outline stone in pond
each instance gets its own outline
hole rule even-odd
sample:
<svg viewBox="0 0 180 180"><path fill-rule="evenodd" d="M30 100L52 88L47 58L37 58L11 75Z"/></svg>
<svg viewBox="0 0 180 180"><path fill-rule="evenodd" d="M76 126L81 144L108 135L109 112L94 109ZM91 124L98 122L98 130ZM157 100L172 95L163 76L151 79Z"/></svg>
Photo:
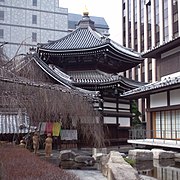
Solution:
<svg viewBox="0 0 180 180"><path fill-rule="evenodd" d="M93 157L84 155L79 155L77 156L76 156L74 160L75 160L75 162L79 163L83 163L87 165L94 165L95 161L95 159Z"/></svg>
<svg viewBox="0 0 180 180"><path fill-rule="evenodd" d="M63 150L61 151L60 152L60 153L59 157L60 161L74 161L76 154L76 153L71 150Z"/></svg>

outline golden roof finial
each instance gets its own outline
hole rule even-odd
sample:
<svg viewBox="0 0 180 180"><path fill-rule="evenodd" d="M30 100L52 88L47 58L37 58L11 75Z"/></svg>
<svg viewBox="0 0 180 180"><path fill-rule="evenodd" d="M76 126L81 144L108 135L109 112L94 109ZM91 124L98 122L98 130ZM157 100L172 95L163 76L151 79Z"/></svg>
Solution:
<svg viewBox="0 0 180 180"><path fill-rule="evenodd" d="M84 17L85 16L88 16L89 14L89 12L87 6L85 5L83 12Z"/></svg>

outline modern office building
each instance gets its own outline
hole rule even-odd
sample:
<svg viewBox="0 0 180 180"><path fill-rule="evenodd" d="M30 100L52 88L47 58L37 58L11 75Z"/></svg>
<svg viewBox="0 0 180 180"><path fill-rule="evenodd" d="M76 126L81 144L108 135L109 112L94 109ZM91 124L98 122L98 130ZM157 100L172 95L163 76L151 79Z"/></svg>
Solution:
<svg viewBox="0 0 180 180"><path fill-rule="evenodd" d="M133 48L134 50L142 53L157 47L164 44L169 41L171 41L180 35L180 1L176 0L119 0L121 1L119 10L121 11L121 17L120 19L122 28L120 33L121 35L121 40L120 44L121 44L127 47ZM124 76L133 79L146 82L155 82L161 78L157 72L157 68L156 59L152 58L145 58L143 63L132 69L124 72ZM140 106L140 110L143 111L144 101L139 101Z"/></svg>
<svg viewBox="0 0 180 180"><path fill-rule="evenodd" d="M56 40L61 38L68 34L71 30L76 28L76 25L83 16L76 14L68 14L68 8L59 7L59 0L0 0L0 46L5 42L9 43L3 46L6 54L10 58L14 57L17 54L25 53L29 51L29 47L37 45L37 43L45 43L49 40ZM95 20L96 27L100 32L104 34L108 34L109 28L104 18L98 17L93 17L93 20Z"/></svg>
<svg viewBox="0 0 180 180"><path fill-rule="evenodd" d="M59 7L59 1L57 0L16 0L17 1L11 0L1 0L0 3L0 43L5 41L9 43L4 46L6 54L11 58L17 53L24 53L28 51L29 47L37 44L37 42L47 42L47 39L55 39L60 38L67 34L68 26L68 9Z"/></svg>
<svg viewBox="0 0 180 180"><path fill-rule="evenodd" d="M168 41L172 40L180 35L180 2L177 0L133 0L135 1L129 0L121 0L121 6L118 10L122 11L120 20L122 26L120 34L122 35L120 44L124 45L124 46L132 48L136 51L141 52L146 52L146 51L163 44ZM146 58L143 64L125 72L125 76L134 79L147 82L153 82L160 79L157 74L156 67L156 59L150 59Z"/></svg>

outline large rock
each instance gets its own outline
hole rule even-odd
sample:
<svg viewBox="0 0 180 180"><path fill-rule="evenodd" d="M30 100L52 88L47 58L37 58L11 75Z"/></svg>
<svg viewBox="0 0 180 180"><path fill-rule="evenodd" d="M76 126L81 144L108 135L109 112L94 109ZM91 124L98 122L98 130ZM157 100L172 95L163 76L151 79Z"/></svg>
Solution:
<svg viewBox="0 0 180 180"><path fill-rule="evenodd" d="M174 155L174 159L176 162L180 162L180 153L175 153Z"/></svg>
<svg viewBox="0 0 180 180"><path fill-rule="evenodd" d="M75 157L74 161L78 163L83 163L87 165L94 165L95 161L95 159L93 157L85 155L79 155Z"/></svg>
<svg viewBox="0 0 180 180"><path fill-rule="evenodd" d="M103 155L107 155L107 148L93 148L92 151L92 156L96 161L100 161L100 160Z"/></svg>
<svg viewBox="0 0 180 180"><path fill-rule="evenodd" d="M153 162L153 166L156 167L164 167L171 166L169 167L175 166L175 160L173 159L154 159Z"/></svg>
<svg viewBox="0 0 180 180"><path fill-rule="evenodd" d="M119 152L115 151L111 151L107 156L103 156L101 159L100 164L101 173L102 172L104 176L106 176L108 180L136 180L140 179L140 178L137 171L130 165L126 162L120 154Z"/></svg>
<svg viewBox="0 0 180 180"><path fill-rule="evenodd" d="M137 161L134 165L134 169L135 167L138 171L139 172L149 170L153 170L154 166L153 168L153 161Z"/></svg>
<svg viewBox="0 0 180 180"><path fill-rule="evenodd" d="M151 150L153 154L153 158L156 159L173 159L174 157L174 152L170 151L166 151L161 149L153 149Z"/></svg>
<svg viewBox="0 0 180 180"><path fill-rule="evenodd" d="M153 160L153 154L150 150L140 149L135 149L133 150L129 150L128 155L129 158L133 160L140 161L146 161Z"/></svg>
<svg viewBox="0 0 180 180"><path fill-rule="evenodd" d="M76 153L71 150L64 150L60 151L59 157L60 161L73 161L75 159Z"/></svg>

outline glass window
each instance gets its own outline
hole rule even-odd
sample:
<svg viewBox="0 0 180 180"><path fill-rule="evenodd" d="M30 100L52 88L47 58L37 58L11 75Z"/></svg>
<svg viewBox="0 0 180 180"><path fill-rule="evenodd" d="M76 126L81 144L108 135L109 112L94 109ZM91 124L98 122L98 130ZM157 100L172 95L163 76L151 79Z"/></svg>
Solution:
<svg viewBox="0 0 180 180"><path fill-rule="evenodd" d="M180 138L180 110L176 110L176 115L175 113L176 119L176 135L179 140Z"/></svg>
<svg viewBox="0 0 180 180"><path fill-rule="evenodd" d="M37 33L33 32L32 33L32 42L37 42Z"/></svg>
<svg viewBox="0 0 180 180"><path fill-rule="evenodd" d="M170 140L171 136L171 132L172 126L171 128L172 125L171 120L170 111L166 111L165 113L166 117L166 120L165 118L166 122L165 125L166 129L166 133L165 138L169 138ZM174 129L173 128L173 130L174 130Z"/></svg>
<svg viewBox="0 0 180 180"><path fill-rule="evenodd" d="M154 132L152 133L154 134L156 138L161 138L161 123L160 112L156 112L155 117L155 128L156 128Z"/></svg>
<svg viewBox="0 0 180 180"><path fill-rule="evenodd" d="M4 37L4 30L2 29L0 29L0 38L3 39Z"/></svg>
<svg viewBox="0 0 180 180"><path fill-rule="evenodd" d="M32 0L32 6L37 6L37 0Z"/></svg>
<svg viewBox="0 0 180 180"><path fill-rule="evenodd" d="M0 11L0 20L4 20L4 11Z"/></svg>
<svg viewBox="0 0 180 180"><path fill-rule="evenodd" d="M32 24L37 24L37 15L32 15Z"/></svg>
<svg viewBox="0 0 180 180"><path fill-rule="evenodd" d="M180 137L180 110L173 110L171 111L167 111L155 112L154 121L155 119L155 130L156 136L154 137L158 138L173 139L179 139Z"/></svg>
<svg viewBox="0 0 180 180"><path fill-rule="evenodd" d="M174 22L178 21L178 13L174 14L174 15L173 19L174 17Z"/></svg>

